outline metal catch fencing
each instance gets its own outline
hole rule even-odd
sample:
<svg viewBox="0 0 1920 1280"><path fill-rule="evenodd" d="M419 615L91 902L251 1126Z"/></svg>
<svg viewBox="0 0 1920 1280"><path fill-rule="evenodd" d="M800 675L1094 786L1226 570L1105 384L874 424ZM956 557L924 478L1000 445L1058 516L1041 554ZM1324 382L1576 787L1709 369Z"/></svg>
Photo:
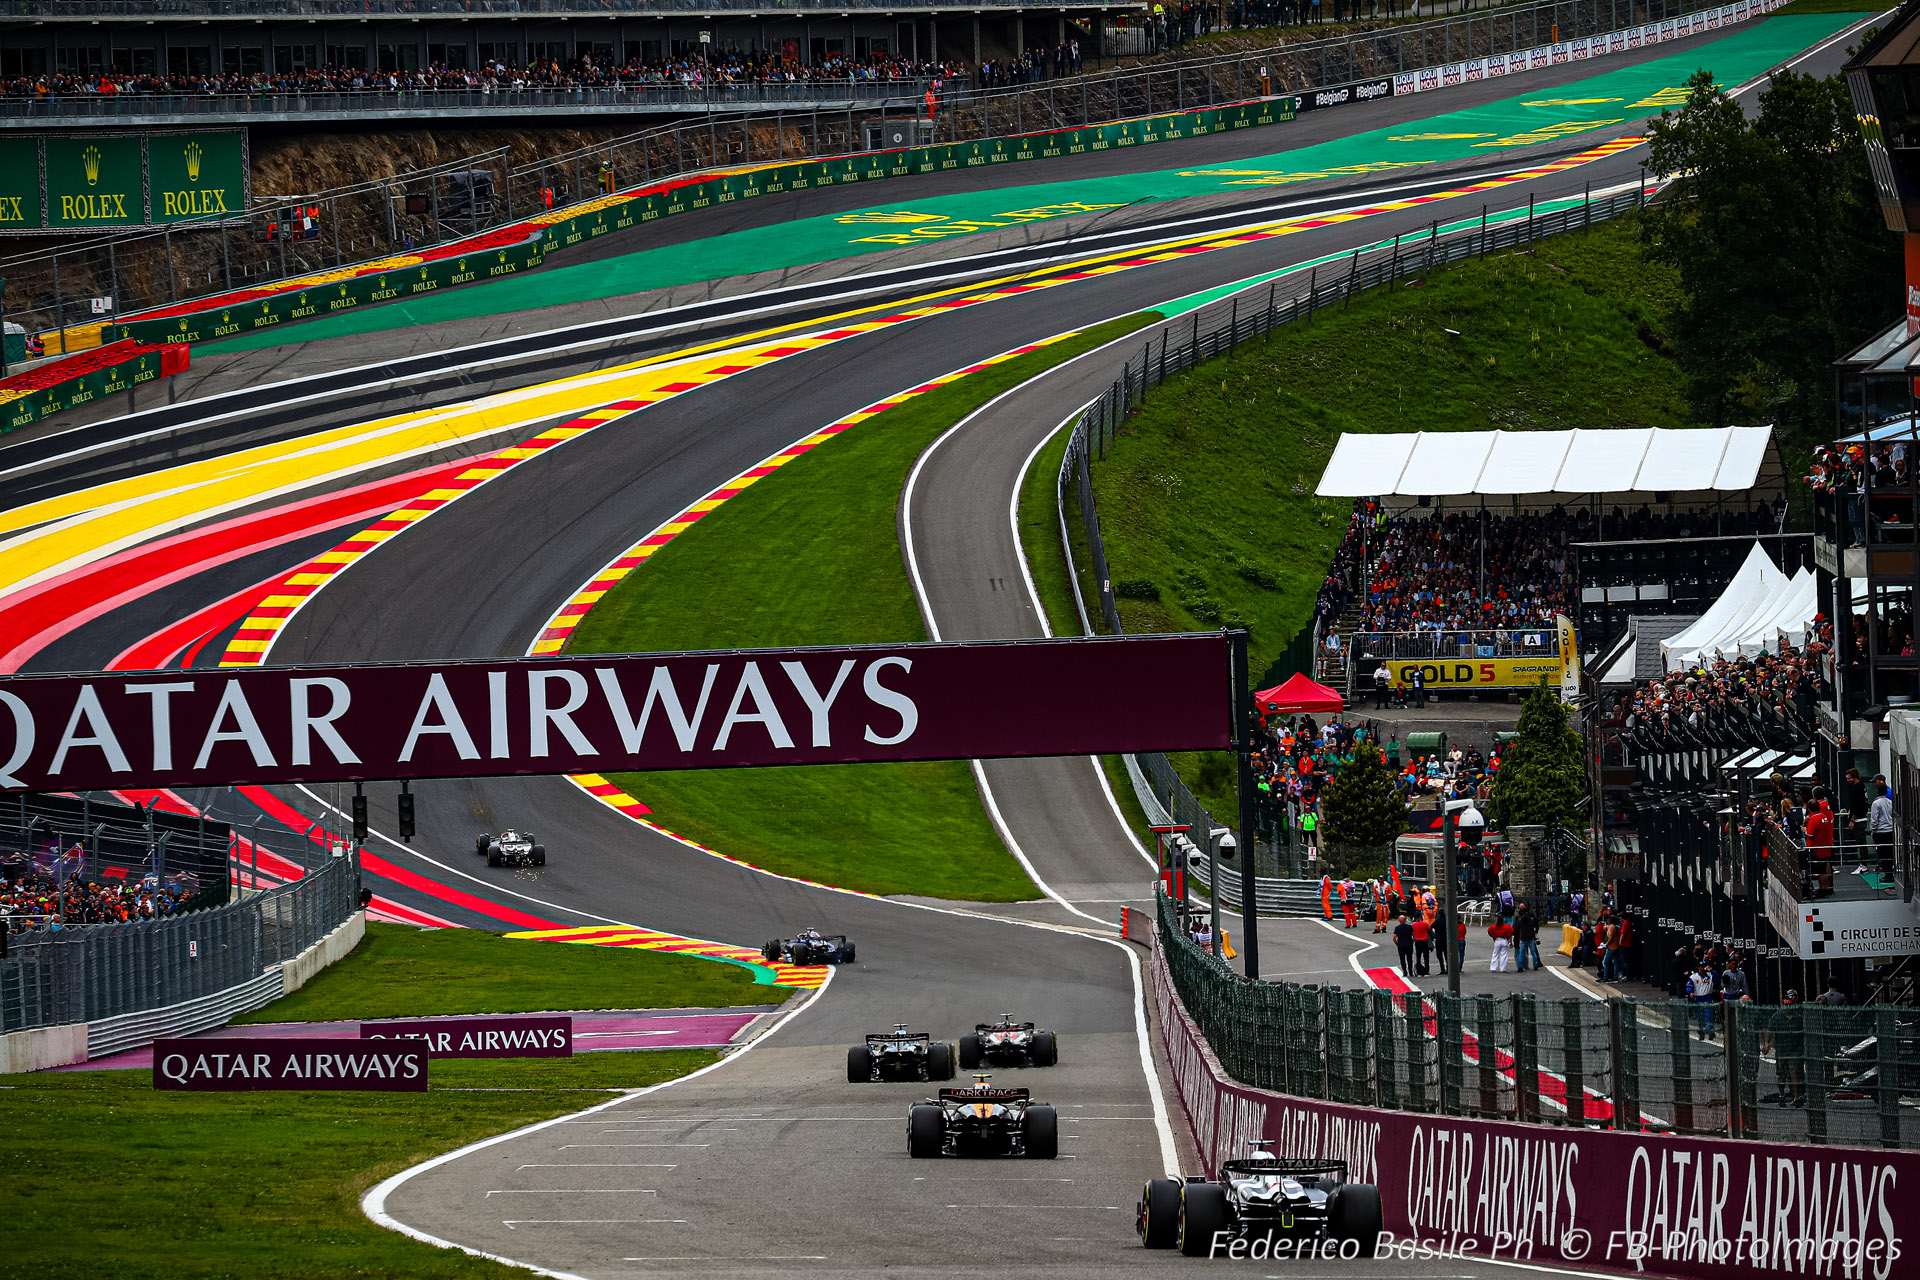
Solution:
<svg viewBox="0 0 1920 1280"><path fill-rule="evenodd" d="M359 879L357 860L343 855L283 887L225 906L154 920L12 935L0 965L0 1032L103 1020L178 1005L256 980L267 970L294 958L346 921L358 907Z"/></svg>
<svg viewBox="0 0 1920 1280"><path fill-rule="evenodd" d="M1493 216L1483 207L1481 219L1442 227L1436 220L1425 234L1398 237L1354 252L1345 262L1327 264L1328 284L1319 284L1320 268L1309 268L1306 291L1296 292L1299 282L1272 280L1262 298L1257 285L1194 311L1184 339L1176 343L1172 324L1146 339L1105 393L1088 404L1071 430L1056 481L1056 506L1070 582L1087 631L1095 631L1086 596L1097 596L1101 634L1124 634L1114 577L1104 543L1091 473L1128 414L1144 403L1152 388L1213 358L1234 355L1242 345L1261 340L1281 325L1310 320L1318 311L1345 304L1359 292L1427 273L1451 263L1504 250L1530 248L1537 240L1629 214L1644 206L1644 187L1537 211L1530 198L1526 216ZM1157 798L1176 822L1203 832L1221 824L1192 793L1164 754L1140 753L1134 756ZM1087 564L1076 563L1069 511L1076 513Z"/></svg>
<svg viewBox="0 0 1920 1280"><path fill-rule="evenodd" d="M68 329L208 296L374 262L385 256L439 245L600 195L604 173L620 188L732 166L863 153L880 145L885 124L911 119L915 145L989 140L1247 100L1265 93L1299 92L1363 80L1603 33L1714 7L1708 0L1532 0L1528 3L1253 52L1195 58L995 88L945 84L931 120L921 114L919 82L870 82L862 90L878 96L827 109L706 111L706 115L529 160L501 148L321 192L255 193L255 207L238 217L180 223L0 259L6 319L46 335L49 355L68 350ZM92 299L110 299L111 313L91 314Z"/></svg>
<svg viewBox="0 0 1920 1280"><path fill-rule="evenodd" d="M1299 1096L1399 1110L1565 1125L1866 1147L1920 1149L1920 1066L1914 1058L1920 1030L1913 1010L1893 1006L1843 1007L1635 1001L1432 993L1404 996L1378 990L1247 980L1188 938L1169 899L1160 898L1159 939L1179 996L1229 1075L1243 1083Z"/></svg>

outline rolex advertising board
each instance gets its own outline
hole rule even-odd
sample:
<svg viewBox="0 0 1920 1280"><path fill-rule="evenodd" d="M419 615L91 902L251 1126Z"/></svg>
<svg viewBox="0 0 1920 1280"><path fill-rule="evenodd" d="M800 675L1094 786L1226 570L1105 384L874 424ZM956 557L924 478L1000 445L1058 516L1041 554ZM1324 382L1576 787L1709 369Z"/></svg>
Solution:
<svg viewBox="0 0 1920 1280"><path fill-rule="evenodd" d="M146 134L10 135L0 140L0 234L63 228L113 229L244 216L249 196L247 135L240 130Z"/></svg>
<svg viewBox="0 0 1920 1280"><path fill-rule="evenodd" d="M28 136L0 136L0 231L41 228L43 218L40 155L40 138Z"/></svg>
<svg viewBox="0 0 1920 1280"><path fill-rule="evenodd" d="M150 205L149 221L155 224L189 218L239 216L245 212L247 192L245 150L241 133L150 135L147 141Z"/></svg>
<svg viewBox="0 0 1920 1280"><path fill-rule="evenodd" d="M128 226L145 223L146 194L142 139L137 136L47 136L43 145L47 195L46 226L59 228Z"/></svg>

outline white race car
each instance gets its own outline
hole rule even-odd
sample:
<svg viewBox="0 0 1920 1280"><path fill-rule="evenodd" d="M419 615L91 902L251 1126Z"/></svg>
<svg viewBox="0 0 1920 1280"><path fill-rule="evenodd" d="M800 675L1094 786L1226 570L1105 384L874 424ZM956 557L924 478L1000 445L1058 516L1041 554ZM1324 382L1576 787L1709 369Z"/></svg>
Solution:
<svg viewBox="0 0 1920 1280"><path fill-rule="evenodd" d="M546 852L543 845L536 843L531 835L509 828L497 835L482 833L476 839L476 852L487 859L489 867L515 865L545 866Z"/></svg>

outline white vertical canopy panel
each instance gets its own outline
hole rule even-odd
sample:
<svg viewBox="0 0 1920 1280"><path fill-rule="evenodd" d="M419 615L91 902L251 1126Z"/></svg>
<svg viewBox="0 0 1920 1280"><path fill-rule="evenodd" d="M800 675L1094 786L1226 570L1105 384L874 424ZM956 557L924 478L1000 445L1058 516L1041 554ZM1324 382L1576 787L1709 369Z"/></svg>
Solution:
<svg viewBox="0 0 1920 1280"><path fill-rule="evenodd" d="M1416 433L1342 434L1316 491L1320 496L1343 497L1371 497L1394 493L1420 435Z"/></svg>
<svg viewBox="0 0 1920 1280"><path fill-rule="evenodd" d="M1713 488L1725 455L1729 436L1725 431L1654 429L1635 484L1629 487L1662 491L1693 491Z"/></svg>
<svg viewBox="0 0 1920 1280"><path fill-rule="evenodd" d="M1719 470L1711 487L1722 490L1737 491L1753 488L1759 477L1771 438L1771 427L1733 427L1728 429L1730 439Z"/></svg>
<svg viewBox="0 0 1920 1280"><path fill-rule="evenodd" d="M1477 492L1490 495L1514 495L1543 494L1555 491L1575 433L1570 431L1540 432L1519 432L1497 431Z"/></svg>
<svg viewBox="0 0 1920 1280"><path fill-rule="evenodd" d="M1642 463L1653 438L1654 428L1604 431L1575 431L1558 482L1552 487L1558 492L1587 493L1621 492L1632 490L1638 486Z"/></svg>
<svg viewBox="0 0 1920 1280"><path fill-rule="evenodd" d="M1498 432L1416 432L1416 444L1394 493L1420 495L1463 495L1477 492L1487 459Z"/></svg>
<svg viewBox="0 0 1920 1280"><path fill-rule="evenodd" d="M1750 610L1755 602L1764 599L1787 580L1757 540L1747 558L1721 595L1698 620L1681 632L1660 642L1665 669L1671 671L1688 665L1699 655L1704 642L1717 639L1729 625Z"/></svg>

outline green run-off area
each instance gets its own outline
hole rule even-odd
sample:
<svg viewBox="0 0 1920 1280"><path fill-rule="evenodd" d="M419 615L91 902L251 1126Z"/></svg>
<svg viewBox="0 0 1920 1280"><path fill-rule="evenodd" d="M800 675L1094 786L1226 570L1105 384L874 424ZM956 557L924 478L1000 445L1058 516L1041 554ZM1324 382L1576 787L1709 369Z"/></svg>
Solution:
<svg viewBox="0 0 1920 1280"><path fill-rule="evenodd" d="M1605 72L1555 89L1525 90L1529 76L1516 77L1517 93L1507 99L1307 147L1256 156L1228 167L1167 169L1149 173L1019 186L880 205L846 214L802 219L575 266L546 268L534 275L449 294L396 303L360 314L320 318L301 326L293 336L307 340L547 307L889 250L917 240L950 240L996 229L1130 205L1289 185L1336 176L1408 169L1565 139L1591 139L1594 145L1633 132L1638 120L1680 102L1687 77L1705 66L1729 87L1747 81L1858 19L1853 13L1773 16L1734 31L1706 46ZM221 351L284 343L286 334L262 334L221 344Z"/></svg>

